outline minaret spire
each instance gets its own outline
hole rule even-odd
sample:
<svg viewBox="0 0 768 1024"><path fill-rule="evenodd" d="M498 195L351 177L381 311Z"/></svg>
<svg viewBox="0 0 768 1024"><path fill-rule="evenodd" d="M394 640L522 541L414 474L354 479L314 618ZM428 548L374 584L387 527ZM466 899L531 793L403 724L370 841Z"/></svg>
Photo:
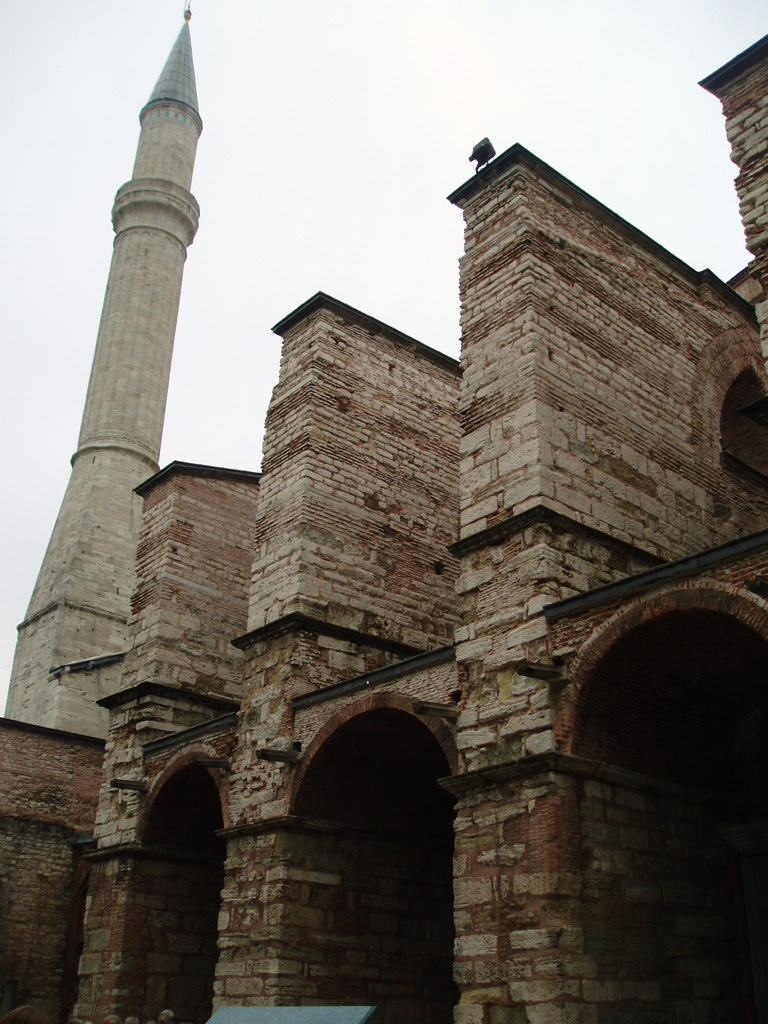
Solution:
<svg viewBox="0 0 768 1024"><path fill-rule="evenodd" d="M100 735L104 720L95 700L118 687L116 668L81 672L81 663L103 658L108 666L124 650L134 582L140 508L133 489L157 469L184 262L198 225L199 206L189 190L202 122L199 114L187 8L184 23L153 91L140 114L141 128L132 178L117 193L111 215L116 237L78 443L72 462L72 473L24 622L20 626L6 712L9 717L81 733Z"/></svg>

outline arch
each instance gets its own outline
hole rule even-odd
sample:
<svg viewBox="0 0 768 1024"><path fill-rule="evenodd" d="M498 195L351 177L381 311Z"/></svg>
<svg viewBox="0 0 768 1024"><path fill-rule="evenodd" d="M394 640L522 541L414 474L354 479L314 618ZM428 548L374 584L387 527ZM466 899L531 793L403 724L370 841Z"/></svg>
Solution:
<svg viewBox="0 0 768 1024"><path fill-rule="evenodd" d="M416 718L434 737L444 754L451 774L457 772L458 758L455 740L452 732L442 720L437 720L432 716L417 715L414 711L414 699L406 695L395 693L387 694L371 694L336 713L320 728L306 749L294 773L290 801L290 807L293 812L297 796L305 777L318 753L323 747L328 739L342 726L360 715L370 711L381 709L389 709L401 711Z"/></svg>
<svg viewBox="0 0 768 1024"><path fill-rule="evenodd" d="M217 758L221 755L212 749L200 747L185 751L174 759L153 779L140 811L137 824L137 837L142 841L146 831L147 823L159 796L168 782L179 773L190 768L196 760ZM230 819L228 773L220 768L198 766L200 771L207 774L216 788L220 804L223 828L228 828Z"/></svg>
<svg viewBox="0 0 768 1024"><path fill-rule="evenodd" d="M691 442L699 451L700 457L719 458L720 417L727 393L737 378L750 369L762 387L764 393L768 392L768 381L757 335L745 328L735 328L724 332L710 341L699 356L696 366L691 394Z"/></svg>
<svg viewBox="0 0 768 1024"><path fill-rule="evenodd" d="M126 905L126 932L135 936L127 983L132 990L132 1008L145 1016L155 1016L158 1005L171 1006L180 1019L201 1024L211 1016L215 970L218 957L218 924L224 876L225 842L218 834L224 825L222 771L194 763L196 759L214 757L210 749L196 748L178 756L155 778L136 826L142 850L130 879L131 893Z"/></svg>
<svg viewBox="0 0 768 1024"><path fill-rule="evenodd" d="M456 768L457 754L451 731L442 720L416 714L412 698L391 692L367 696L333 715L316 733L296 771L289 804L294 817L290 835L283 837L282 853L288 865L300 864L302 885L286 889L285 920L301 920L310 915L315 922L308 956L310 973L317 967L317 995L321 1001L378 1004L383 1020L417 1020L451 1024L457 993L453 983L453 895L454 797L438 783Z"/></svg>
<svg viewBox="0 0 768 1024"><path fill-rule="evenodd" d="M556 733L559 748L566 752L573 753L574 739L578 736L579 723L597 668L617 643L639 627L670 614L689 611L707 611L733 618L768 644L768 608L756 597L744 590L735 591L723 583L712 581L705 583L698 581L668 588L649 596L639 598L627 608L622 608L596 629L580 649L572 665L570 676L571 682L568 695L561 708Z"/></svg>
<svg viewBox="0 0 768 1024"><path fill-rule="evenodd" d="M766 395L766 389L754 370L750 367L737 376L728 389L722 404L720 420L720 436L721 450L745 465L768 478L768 434L759 414L754 416L759 409L762 413L762 401Z"/></svg>
<svg viewBox="0 0 768 1024"><path fill-rule="evenodd" d="M718 1020L745 1020L751 972L746 935L750 895L741 883L739 855L729 836L749 834L768 816L768 758L763 740L768 722L768 609L760 599L721 581L692 580L639 599L610 617L585 643L573 667L573 683L560 727L564 747L582 760L587 775L580 801L581 918L585 951L593 955L598 976L634 978L639 968L669 990L692 992L675 943L681 911L686 916L691 955L710 976L723 971L710 1003ZM637 1007L631 1019L646 1021L657 1018ZM763 949L766 930L762 929L753 950Z"/></svg>

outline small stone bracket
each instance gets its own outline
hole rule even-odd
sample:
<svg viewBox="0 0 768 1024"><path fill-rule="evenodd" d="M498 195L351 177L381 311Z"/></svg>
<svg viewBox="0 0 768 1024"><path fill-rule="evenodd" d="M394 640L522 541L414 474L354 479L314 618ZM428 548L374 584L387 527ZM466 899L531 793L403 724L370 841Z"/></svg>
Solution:
<svg viewBox="0 0 768 1024"><path fill-rule="evenodd" d="M518 675L541 680L557 684L566 684L568 681L567 671L565 665L556 665L540 662L532 662L525 660L515 663L515 670Z"/></svg>
<svg viewBox="0 0 768 1024"><path fill-rule="evenodd" d="M296 763L299 759L299 753L294 750L286 750L274 748L260 748L255 751L255 756L260 759L273 762Z"/></svg>
<svg viewBox="0 0 768 1024"><path fill-rule="evenodd" d="M414 713L418 715L435 716L454 721L458 718L459 710L456 706L424 701L415 701L413 705Z"/></svg>
<svg viewBox="0 0 768 1024"><path fill-rule="evenodd" d="M764 598L768 598L768 577L762 576L758 576L745 583L746 589L758 596Z"/></svg>
<svg viewBox="0 0 768 1024"><path fill-rule="evenodd" d="M141 793L145 793L148 788L147 784L143 781L139 781L123 778L113 778L110 782L110 788L118 790L126 790Z"/></svg>
<svg viewBox="0 0 768 1024"><path fill-rule="evenodd" d="M227 770L231 767L227 758L219 758L195 757L190 760L190 767L198 767Z"/></svg>

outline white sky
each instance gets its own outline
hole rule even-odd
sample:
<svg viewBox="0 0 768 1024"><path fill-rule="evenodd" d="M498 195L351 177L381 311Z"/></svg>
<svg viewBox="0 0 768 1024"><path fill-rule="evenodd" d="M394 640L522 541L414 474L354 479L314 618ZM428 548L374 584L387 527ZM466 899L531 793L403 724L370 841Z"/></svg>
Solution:
<svg viewBox="0 0 768 1024"><path fill-rule="evenodd" d="M697 269L708 267L726 280L747 263L719 103L695 83L766 33L765 4L756 0L547 0L367 0L194 0L191 28L203 129L193 185L202 210L199 233L189 253L181 302L161 464L175 459L258 470L266 405L277 376L280 343L269 328L319 288L452 355L458 355L458 260L461 248L461 214L443 198L473 173L467 158L475 142L488 134L499 153L518 141ZM3 571L0 589L0 709L15 640L64 490L79 426L111 251L110 210L115 191L131 175L139 117L182 23L182 0L41 0L0 4L0 105L4 137L0 165L0 300L4 369L0 377L4 478L0 531Z"/></svg>

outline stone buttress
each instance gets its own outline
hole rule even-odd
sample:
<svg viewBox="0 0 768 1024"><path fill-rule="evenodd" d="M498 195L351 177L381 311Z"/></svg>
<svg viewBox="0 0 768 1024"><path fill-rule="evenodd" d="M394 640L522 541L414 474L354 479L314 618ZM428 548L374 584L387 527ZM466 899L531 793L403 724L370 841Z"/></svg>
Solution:
<svg viewBox="0 0 768 1024"><path fill-rule="evenodd" d="M457 586L464 622L456 634L456 659L467 675L457 727L459 773L445 784L457 797L455 829L455 980L461 991L456 1023L597 1021L605 976L600 958L590 959L583 932L584 793L590 786L563 766L558 727L573 651L554 641L545 613L548 606L757 529L765 522L768 500L764 486L721 459L722 412L730 390L743 376L766 393L753 309L708 271L695 272L524 149L514 145L449 197L465 212L465 252L461 261L462 353L459 540L452 549L462 560ZM626 980L622 993L629 1006L649 993L638 981Z"/></svg>

